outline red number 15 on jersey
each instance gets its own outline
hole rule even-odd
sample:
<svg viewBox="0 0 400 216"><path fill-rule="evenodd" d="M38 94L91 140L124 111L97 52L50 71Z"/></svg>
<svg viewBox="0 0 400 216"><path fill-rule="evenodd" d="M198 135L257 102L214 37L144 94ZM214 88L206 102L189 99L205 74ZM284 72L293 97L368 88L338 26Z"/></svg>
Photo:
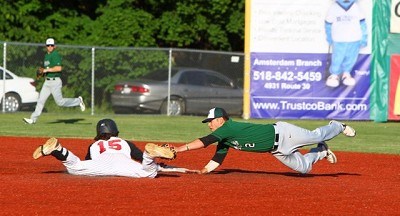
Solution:
<svg viewBox="0 0 400 216"><path fill-rule="evenodd" d="M119 144L120 140L111 140L107 141L100 141L98 144L98 145L100 148L100 154L104 152L108 149L119 150L121 150L121 146L120 142Z"/></svg>

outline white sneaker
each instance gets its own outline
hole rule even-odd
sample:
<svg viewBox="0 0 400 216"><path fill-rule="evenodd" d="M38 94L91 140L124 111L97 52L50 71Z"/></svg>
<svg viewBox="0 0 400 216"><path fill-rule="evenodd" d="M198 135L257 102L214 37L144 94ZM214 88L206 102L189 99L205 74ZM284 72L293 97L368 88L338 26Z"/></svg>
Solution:
<svg viewBox="0 0 400 216"><path fill-rule="evenodd" d="M356 132L355 129L354 129L351 127L345 124L343 124L344 127L343 134L349 137L352 137L356 136Z"/></svg>
<svg viewBox="0 0 400 216"><path fill-rule="evenodd" d="M342 81L344 85L349 86L354 86L356 83L355 79L352 77L351 76L349 73L344 73L342 77Z"/></svg>
<svg viewBox="0 0 400 216"><path fill-rule="evenodd" d="M170 147L164 146L164 147L156 145L157 144L151 143L147 143L145 147L145 151L147 152L150 157L155 158L174 159L175 157L175 153Z"/></svg>
<svg viewBox="0 0 400 216"><path fill-rule="evenodd" d="M326 85L330 87L333 87L334 88L339 86L339 77L337 75L331 74L333 75L330 75L326 81Z"/></svg>
<svg viewBox="0 0 400 216"><path fill-rule="evenodd" d="M81 96L77 97L80 99L80 105L79 103L80 107L80 108L82 112L85 111L85 105L82 97Z"/></svg>
<svg viewBox="0 0 400 216"><path fill-rule="evenodd" d="M23 121L27 124L34 124L37 123L33 120L29 118L23 118Z"/></svg>
<svg viewBox="0 0 400 216"><path fill-rule="evenodd" d="M325 160L326 158L328 162L333 164L337 163L337 158L335 154L330 150L327 144L323 141L323 142L318 143L318 147L322 149L322 151L326 151L326 153Z"/></svg>
<svg viewBox="0 0 400 216"><path fill-rule="evenodd" d="M343 129L342 133L347 136L349 137L353 137L356 136L356 132L355 129L354 129L351 127L345 124L338 121L333 120L328 123L331 124L332 122L336 122L342 125Z"/></svg>
<svg viewBox="0 0 400 216"><path fill-rule="evenodd" d="M34 151L33 156L34 159L37 159L43 156L47 156L51 154L54 150L61 150L61 145L56 138L52 137L53 138L48 139L45 144L44 144L40 146Z"/></svg>

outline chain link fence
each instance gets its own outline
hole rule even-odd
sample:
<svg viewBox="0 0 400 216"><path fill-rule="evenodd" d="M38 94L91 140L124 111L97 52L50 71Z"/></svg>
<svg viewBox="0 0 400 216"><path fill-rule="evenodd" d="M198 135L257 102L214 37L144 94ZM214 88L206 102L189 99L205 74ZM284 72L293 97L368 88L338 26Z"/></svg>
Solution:
<svg viewBox="0 0 400 216"><path fill-rule="evenodd" d="M244 53L208 51L184 49L164 48L132 48L110 47L97 47L65 45L60 44L56 47L62 58L63 69L62 73L63 89L63 97L73 97L82 96L92 115L114 112L111 102L111 96L114 90L116 83L122 80L133 80L141 77L155 70L168 68L183 67L212 70L222 74L229 78L241 88L243 84L244 68ZM9 42L1 42L2 51L0 55L2 62L1 74L3 73L0 83L1 108L3 112L7 112L5 96L7 92L7 85L4 68L20 77L29 77L35 79L37 92L39 92L44 82L43 78L36 81L36 72L37 68L43 65L43 60L47 48L42 44ZM46 104L47 111L56 111L70 108L64 108L58 107L50 96Z"/></svg>

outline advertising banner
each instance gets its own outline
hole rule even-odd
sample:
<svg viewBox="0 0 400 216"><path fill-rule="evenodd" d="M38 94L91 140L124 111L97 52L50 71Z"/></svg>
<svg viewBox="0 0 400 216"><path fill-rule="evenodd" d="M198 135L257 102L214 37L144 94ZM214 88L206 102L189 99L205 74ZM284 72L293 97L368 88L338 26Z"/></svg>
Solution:
<svg viewBox="0 0 400 216"><path fill-rule="evenodd" d="M390 67L390 79L389 92L389 111L388 119L393 120L400 120L400 54L398 55L393 55L391 56Z"/></svg>
<svg viewBox="0 0 400 216"><path fill-rule="evenodd" d="M328 66L327 54L293 54L253 53L251 57L252 62L251 91L252 117L259 118L285 118L294 119L298 118L313 119L369 119L369 114L368 110L369 104L369 99L368 95L370 79L369 78L369 68L370 62L369 55L362 55L355 66L358 69L355 71L356 85L350 87L343 85L333 88L326 86L325 82L329 72L325 70Z"/></svg>
<svg viewBox="0 0 400 216"><path fill-rule="evenodd" d="M390 32L393 33L400 33L400 0L392 0L391 9L390 29Z"/></svg>
<svg viewBox="0 0 400 216"><path fill-rule="evenodd" d="M369 119L370 72L371 54L371 26L372 0L355 1L307 0L292 1L286 0L277 1L271 0L252 0L252 10L250 29L250 110L252 118L315 119L345 119L364 120ZM340 5L341 1L345 5Z"/></svg>

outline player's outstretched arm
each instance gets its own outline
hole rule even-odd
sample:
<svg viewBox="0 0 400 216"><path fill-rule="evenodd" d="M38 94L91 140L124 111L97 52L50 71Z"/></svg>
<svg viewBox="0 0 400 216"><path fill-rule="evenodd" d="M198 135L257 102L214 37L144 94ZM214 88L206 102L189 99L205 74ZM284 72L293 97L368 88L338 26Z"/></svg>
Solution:
<svg viewBox="0 0 400 216"><path fill-rule="evenodd" d="M210 160L208 164L202 169L200 170L200 174L206 174L214 170L221 165L220 164L220 163L217 162L213 160Z"/></svg>
<svg viewBox="0 0 400 216"><path fill-rule="evenodd" d="M178 152L182 152L192 150L203 148L204 148L205 145L204 144L200 139L197 139L187 144L183 145L180 146L175 148L175 151Z"/></svg>

